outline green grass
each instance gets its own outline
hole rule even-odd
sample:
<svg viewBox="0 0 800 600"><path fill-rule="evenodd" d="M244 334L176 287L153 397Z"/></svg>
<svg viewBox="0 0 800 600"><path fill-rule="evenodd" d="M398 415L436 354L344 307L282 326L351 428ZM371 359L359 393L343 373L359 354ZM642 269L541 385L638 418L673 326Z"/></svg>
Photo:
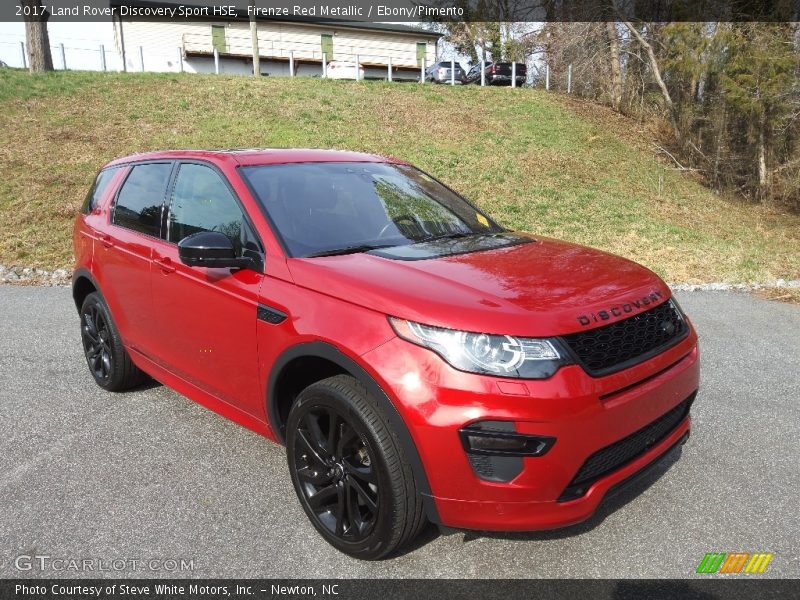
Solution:
<svg viewBox="0 0 800 600"><path fill-rule="evenodd" d="M0 263L53 268L71 265L71 223L96 170L110 159L135 152L166 148L275 147L305 146L348 149L392 155L406 159L431 172L490 212L507 226L603 248L640 261L671 281L762 281L777 278L800 278L800 218L717 196L688 174L674 170L650 151L648 134L636 123L594 105L531 89L460 87L302 79L143 74L52 73L38 77L5 68L0 71L0 127L4 141L0 150Z"/></svg>

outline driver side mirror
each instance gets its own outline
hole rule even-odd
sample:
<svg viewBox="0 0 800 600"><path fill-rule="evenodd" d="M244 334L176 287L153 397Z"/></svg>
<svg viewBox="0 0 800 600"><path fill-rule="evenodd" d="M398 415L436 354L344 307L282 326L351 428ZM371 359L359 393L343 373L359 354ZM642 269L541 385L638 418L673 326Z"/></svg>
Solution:
<svg viewBox="0 0 800 600"><path fill-rule="evenodd" d="M196 266L208 268L246 268L252 265L251 258L237 257L233 244L227 236L219 232L213 231L202 231L190 235L182 239L178 244L178 251L181 262L189 266Z"/></svg>

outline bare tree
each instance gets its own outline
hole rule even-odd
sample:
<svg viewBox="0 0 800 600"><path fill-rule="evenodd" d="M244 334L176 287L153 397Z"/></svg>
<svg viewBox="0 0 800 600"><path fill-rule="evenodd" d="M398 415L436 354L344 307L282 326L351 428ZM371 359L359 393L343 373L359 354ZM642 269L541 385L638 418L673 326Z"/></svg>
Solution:
<svg viewBox="0 0 800 600"><path fill-rule="evenodd" d="M610 100L612 108L618 111L620 110L622 99L622 80L620 64L620 49L617 29L615 21L609 21L605 23L608 40L609 50L610 78Z"/></svg>
<svg viewBox="0 0 800 600"><path fill-rule="evenodd" d="M565 90L569 68L572 64L572 93L598 101L613 103L613 82L612 63L609 59L609 43L606 25L600 22L553 22L545 24L542 29L527 37L528 44L526 50L528 54L539 53L544 54L544 61L549 68L551 88ZM617 65L617 75L621 76L619 58ZM616 81L621 87L621 78Z"/></svg>
<svg viewBox="0 0 800 600"><path fill-rule="evenodd" d="M619 0L595 0L604 8L602 19L587 23L554 19L524 37L526 54L541 53L543 58L539 62L549 75L550 89L564 90L565 72L571 67L574 94L608 105L631 116L657 124L663 146L654 145L682 170L691 170L719 190L728 190L758 202L776 202L800 212L800 24L794 23L709 22L705 23L681 22L666 23L631 20L620 12L635 3ZM666 122L671 129L659 127Z"/></svg>
<svg viewBox="0 0 800 600"><path fill-rule="evenodd" d="M611 0L614 9L621 21L627 28L647 54L653 76L664 100L669 116L670 122L676 139L680 142L682 138L680 130L678 125L675 105L661 74L661 70L652 45L646 41L638 29L634 27L619 8L616 0Z"/></svg>
<svg viewBox="0 0 800 600"><path fill-rule="evenodd" d="M258 34L257 23L255 15L255 0L250 0L249 5L249 17L251 36L253 71L253 75L258 78L261 74L260 69L260 54L258 40ZM329 60L332 57L328 57Z"/></svg>
<svg viewBox="0 0 800 600"><path fill-rule="evenodd" d="M40 0L19 0L23 11L25 24L29 67L31 73L53 71L53 64L47 28L47 24L50 14L42 4Z"/></svg>

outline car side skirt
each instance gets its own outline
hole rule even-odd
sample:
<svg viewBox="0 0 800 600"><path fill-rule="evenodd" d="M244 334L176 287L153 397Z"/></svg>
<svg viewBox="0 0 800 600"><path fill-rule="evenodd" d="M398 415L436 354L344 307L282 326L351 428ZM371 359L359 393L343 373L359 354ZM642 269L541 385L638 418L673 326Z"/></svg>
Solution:
<svg viewBox="0 0 800 600"><path fill-rule="evenodd" d="M134 349L126 348L136 366L159 382L207 408L249 429L274 441L278 441L268 424L205 391L162 367Z"/></svg>

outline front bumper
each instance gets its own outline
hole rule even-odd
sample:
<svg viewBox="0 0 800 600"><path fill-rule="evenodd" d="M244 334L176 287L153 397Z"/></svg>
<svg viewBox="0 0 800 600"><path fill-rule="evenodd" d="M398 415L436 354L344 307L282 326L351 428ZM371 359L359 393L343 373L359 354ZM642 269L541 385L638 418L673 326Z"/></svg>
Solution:
<svg viewBox="0 0 800 600"><path fill-rule="evenodd" d="M563 527L589 518L607 493L659 458L686 438L691 424L688 414L643 452L587 485L578 498L564 501L564 493L588 457L658 420L696 392L699 382L697 337L691 326L689 335L673 347L647 361L605 377L593 378L577 365L565 366L547 380L518 380L484 376L456 371L432 352L397 338L364 355L365 362L370 365L376 378L389 395L408 426L421 457L430 484L440 523L450 527L490 530L531 530ZM516 432L557 438L554 444L544 456L522 458L521 470L509 481L490 481L477 475L459 438L460 428L484 420L513 422Z"/></svg>

